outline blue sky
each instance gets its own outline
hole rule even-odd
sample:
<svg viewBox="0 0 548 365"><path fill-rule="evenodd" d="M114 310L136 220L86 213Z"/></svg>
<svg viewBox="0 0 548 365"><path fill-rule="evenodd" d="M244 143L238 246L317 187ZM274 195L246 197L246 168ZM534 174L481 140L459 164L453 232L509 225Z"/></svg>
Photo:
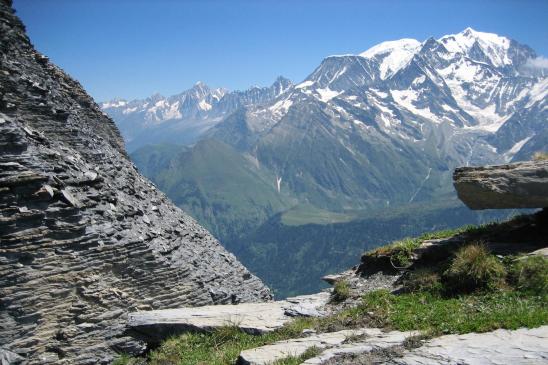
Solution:
<svg viewBox="0 0 548 365"><path fill-rule="evenodd" d="M359 53L382 41L403 38L425 39L459 32L467 27L508 36L535 49L539 55L548 56L548 1L467 0L451 1L436 0L408 1L303 1L268 0L245 1L103 0L14 0L14 6L22 19L36 48L78 80L98 102L116 97L142 98L157 92L166 95L177 94L200 80L212 86L233 89L244 89L252 85L270 85L279 74L298 82L302 80L327 56L333 54Z"/></svg>

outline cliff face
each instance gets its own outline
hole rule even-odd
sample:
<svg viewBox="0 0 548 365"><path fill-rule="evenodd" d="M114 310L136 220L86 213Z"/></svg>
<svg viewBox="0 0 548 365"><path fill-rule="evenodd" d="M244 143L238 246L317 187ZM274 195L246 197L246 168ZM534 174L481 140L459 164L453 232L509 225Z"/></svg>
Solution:
<svg viewBox="0 0 548 365"><path fill-rule="evenodd" d="M119 133L111 119L104 114L78 83L34 50L8 0L0 0L0 357L28 363L73 363L86 364L107 363L119 352L137 353L143 350L143 344L123 334L128 311L265 300L270 299L270 291L252 275L203 228L174 205L148 181L140 175L128 159Z"/></svg>

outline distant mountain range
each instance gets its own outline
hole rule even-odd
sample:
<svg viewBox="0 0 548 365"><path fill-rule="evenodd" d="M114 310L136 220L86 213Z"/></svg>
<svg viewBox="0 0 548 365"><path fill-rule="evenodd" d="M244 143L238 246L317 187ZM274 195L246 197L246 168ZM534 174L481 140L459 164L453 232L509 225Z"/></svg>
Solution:
<svg viewBox="0 0 548 365"><path fill-rule="evenodd" d="M429 218L426 228L452 225L450 210L462 212L451 185L452 170L459 165L479 165L528 159L534 152L548 149L547 70L537 66L537 56L531 48L508 38L467 28L463 32L420 42L411 38L381 43L358 55L328 56L306 79L295 85L280 76L272 86L232 92L222 89L211 89L201 83L178 95L166 98L158 95L142 100L114 100L102 104L102 109L116 121L138 167L176 202L204 224L236 253L246 247L247 257L240 257L252 270L258 252L265 256L276 242L261 246L253 233L266 229L263 225L301 226L308 224L353 224L376 211L420 206L431 207L444 201L444 212L439 221ZM400 236L406 231L395 225L385 238ZM299 291L277 282L272 284L283 292ZM478 215L466 213L469 221L478 220ZM420 214L414 207L404 214ZM365 228L360 232L366 240L369 231ZM325 267L326 271L337 268L335 264Z"/></svg>
<svg viewBox="0 0 548 365"><path fill-rule="evenodd" d="M239 109L270 102L287 91L293 86L291 82L280 76L271 87L253 87L245 91L238 91L230 92L223 88L211 89L202 82L197 82L192 88L177 95L166 97L156 94L143 100L128 101L121 99L117 99L99 104L105 112L115 119L125 139L128 150L132 151L147 144L154 143L192 144L209 129L219 123L229 115Z"/></svg>

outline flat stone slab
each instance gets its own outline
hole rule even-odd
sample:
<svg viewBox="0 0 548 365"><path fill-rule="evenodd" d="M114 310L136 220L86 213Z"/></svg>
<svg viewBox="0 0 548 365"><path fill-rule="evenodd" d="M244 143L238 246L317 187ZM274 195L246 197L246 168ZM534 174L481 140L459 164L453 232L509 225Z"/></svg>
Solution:
<svg viewBox="0 0 548 365"><path fill-rule="evenodd" d="M403 357L393 359L393 364L410 365L436 365L440 364L463 365L497 365L506 364L517 365L548 364L548 325L534 329L502 330L479 334L475 333L460 335L447 335L427 341L423 346L406 352Z"/></svg>
<svg viewBox="0 0 548 365"><path fill-rule="evenodd" d="M278 301L262 303L243 303L235 305L219 305L136 312L128 314L128 326L132 332L136 333L146 340L158 341L170 335L187 331L208 331L228 325L236 325L244 331L253 334L258 334L270 332L281 327L295 316L323 316L322 308L329 300L329 293L324 292L316 294L289 298L283 301Z"/></svg>
<svg viewBox="0 0 548 365"><path fill-rule="evenodd" d="M292 356L297 357L301 355L307 350L313 347L322 349L342 344L349 337L362 335L364 331L358 330L345 330L336 332L326 333L300 338L277 342L273 344L247 350L241 352L237 363L243 365L265 365L270 364L278 360L284 359Z"/></svg>
<svg viewBox="0 0 548 365"><path fill-rule="evenodd" d="M453 176L454 184L458 196L469 208L474 209L541 208L548 207L548 161L530 161L513 164L477 167L462 167L455 169Z"/></svg>
<svg viewBox="0 0 548 365"><path fill-rule="evenodd" d="M368 353L376 350L388 348L395 346L401 346L407 338L419 334L416 332L402 332L398 331L384 332L375 328L370 329L363 329L365 338L356 342L344 343L328 349L324 350L321 354L316 357L307 360L302 364L311 365L318 365L323 364L329 360L340 356L349 354Z"/></svg>
<svg viewBox="0 0 548 365"><path fill-rule="evenodd" d="M382 330L375 328L364 328L366 329L349 330L327 333L323 333L306 337L277 342L273 344L247 350L241 352L238 360L238 364L247 365L265 365L274 363L276 361L290 357L299 357L309 349L314 347L320 349L324 349L320 355L307 360L302 364L320 364L340 354L352 352L366 352L375 349L400 345L413 333L396 331L390 332L382 332ZM358 342L350 343L345 343L357 337Z"/></svg>

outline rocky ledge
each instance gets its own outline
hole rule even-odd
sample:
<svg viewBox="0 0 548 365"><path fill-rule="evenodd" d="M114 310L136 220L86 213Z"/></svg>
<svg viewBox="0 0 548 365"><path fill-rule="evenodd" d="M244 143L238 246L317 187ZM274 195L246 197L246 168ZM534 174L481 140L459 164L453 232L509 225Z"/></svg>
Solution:
<svg viewBox="0 0 548 365"><path fill-rule="evenodd" d="M249 272L204 229L174 205L135 169L128 159L118 129L77 83L33 48L20 21L15 15L8 0L0 0L0 358L2 363L55 364L108 364L121 352L137 354L145 349L145 343L124 334L128 312L150 309L182 307L227 303L258 302L271 299L270 291Z"/></svg>
<svg viewBox="0 0 548 365"><path fill-rule="evenodd" d="M298 316L319 317L326 313L325 308L330 298L330 294L326 292L322 292L312 295L305 295L286 299L286 300L263 303L244 303L237 305L227 305L205 306L198 308L185 308L135 312L128 315L128 332L150 343L157 343L171 335L191 331L209 331L230 325L236 325L245 332L252 334L261 334L279 329L287 322Z"/></svg>
<svg viewBox="0 0 548 365"><path fill-rule="evenodd" d="M455 188L459 197L469 208L474 209L541 208L548 207L548 159L539 161L531 161L505 165L474 167L461 167L456 169L453 176Z"/></svg>

